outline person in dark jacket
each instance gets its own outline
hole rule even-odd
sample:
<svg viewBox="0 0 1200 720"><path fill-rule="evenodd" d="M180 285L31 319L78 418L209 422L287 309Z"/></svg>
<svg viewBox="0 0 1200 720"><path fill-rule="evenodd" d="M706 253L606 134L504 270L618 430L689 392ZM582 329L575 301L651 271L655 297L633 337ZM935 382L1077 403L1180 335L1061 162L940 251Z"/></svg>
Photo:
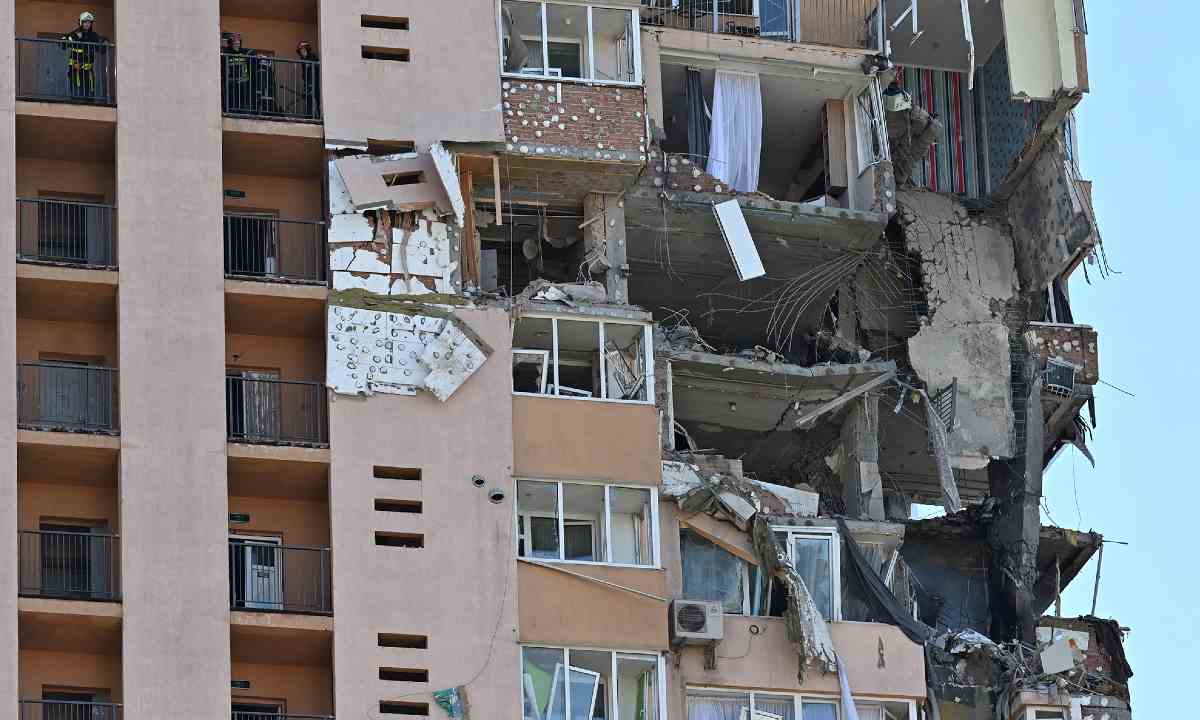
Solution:
<svg viewBox="0 0 1200 720"><path fill-rule="evenodd" d="M96 61L100 61L106 67L107 39L94 30L95 19L93 13L86 11L80 14L78 27L63 36L67 57L67 70L70 83L72 98L91 100L96 97Z"/></svg>
<svg viewBox="0 0 1200 720"><path fill-rule="evenodd" d="M320 71L319 58L308 41L301 41L296 48L298 59L305 62L299 63L299 68L301 83L298 90L303 93L299 107L305 119L317 119L321 118L320 109Z"/></svg>
<svg viewBox="0 0 1200 720"><path fill-rule="evenodd" d="M254 104L252 76L254 51L243 47L240 33L235 32L228 35L228 47L224 48L222 56L223 101L224 112L241 113L251 112Z"/></svg>

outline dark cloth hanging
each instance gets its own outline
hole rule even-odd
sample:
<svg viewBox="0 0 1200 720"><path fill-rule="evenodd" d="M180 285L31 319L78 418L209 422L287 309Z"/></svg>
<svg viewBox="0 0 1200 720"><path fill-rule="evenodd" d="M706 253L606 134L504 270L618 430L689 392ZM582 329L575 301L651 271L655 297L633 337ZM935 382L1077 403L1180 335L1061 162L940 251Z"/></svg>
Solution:
<svg viewBox="0 0 1200 720"><path fill-rule="evenodd" d="M710 128L711 124L705 104L705 97L701 74L699 70L687 68L685 82L686 103L688 110L688 152L693 163L698 167L702 168L706 165L709 150Z"/></svg>
<svg viewBox="0 0 1200 720"><path fill-rule="evenodd" d="M885 584L874 567L866 560L861 549L851 533L843 518L838 518L837 522L851 561L849 568L851 574L863 590L866 597L862 599L877 610L877 617L888 619L886 621L899 627L906 636L915 643L924 644L934 633L933 629L908 615L900 605L891 591Z"/></svg>

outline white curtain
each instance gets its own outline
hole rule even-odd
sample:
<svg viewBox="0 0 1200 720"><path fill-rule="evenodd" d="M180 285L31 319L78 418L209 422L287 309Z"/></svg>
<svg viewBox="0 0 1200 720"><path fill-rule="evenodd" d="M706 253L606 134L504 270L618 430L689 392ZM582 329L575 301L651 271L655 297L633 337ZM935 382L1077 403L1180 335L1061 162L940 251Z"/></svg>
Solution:
<svg viewBox="0 0 1200 720"><path fill-rule="evenodd" d="M717 70L715 76L709 158L707 169L708 173L735 189L744 192L752 192L758 189L762 135L762 103L759 76L754 74Z"/></svg>
<svg viewBox="0 0 1200 720"><path fill-rule="evenodd" d="M749 713L749 695L704 695L688 693L687 702L687 720L739 720Z"/></svg>

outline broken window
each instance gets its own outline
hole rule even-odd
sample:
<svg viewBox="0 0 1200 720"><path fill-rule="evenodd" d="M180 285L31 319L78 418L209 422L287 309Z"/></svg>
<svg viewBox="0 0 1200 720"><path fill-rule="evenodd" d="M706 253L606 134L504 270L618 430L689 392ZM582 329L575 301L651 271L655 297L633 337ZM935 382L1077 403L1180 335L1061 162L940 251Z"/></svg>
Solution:
<svg viewBox="0 0 1200 720"><path fill-rule="evenodd" d="M524 316L518 320L513 337L513 390L518 393L555 395L563 397L597 398L612 400L646 402L651 400L651 381L650 330L648 325L621 322Z"/></svg>
<svg viewBox="0 0 1200 720"><path fill-rule="evenodd" d="M687 720L837 720L839 716L839 704L826 698L787 694L771 694L709 688L688 688L686 692ZM856 700L854 704L861 720L901 720L916 716L915 704L910 701Z"/></svg>
<svg viewBox="0 0 1200 720"><path fill-rule="evenodd" d="M657 528L657 498L655 489L612 486L595 484L520 480L517 484L518 555L525 558L654 567L658 565Z"/></svg>
<svg viewBox="0 0 1200 720"><path fill-rule="evenodd" d="M777 612L771 612L770 602L773 585L759 567L739 558L692 530L683 527L680 532L680 546L683 583L683 597L687 599L721 602L726 614L781 615L786 600L779 602Z"/></svg>
<svg viewBox="0 0 1200 720"><path fill-rule="evenodd" d="M882 98L877 82L873 82L854 99L858 168L860 176L868 167L888 158L887 136L882 107Z"/></svg>
<svg viewBox="0 0 1200 720"><path fill-rule="evenodd" d="M604 650L577 650L566 648L522 647L522 690L523 720L612 720L630 718L637 720L660 720L663 716L660 701L661 674L657 655Z"/></svg>
<svg viewBox="0 0 1200 720"><path fill-rule="evenodd" d="M806 528L802 529L776 528L776 537L789 554L790 560L802 579L814 602L827 621L840 620L840 545L836 531L831 528Z"/></svg>
<svg viewBox="0 0 1200 720"><path fill-rule="evenodd" d="M640 83L640 53L638 47L638 17L636 9L595 7L571 4L530 2L526 0L503 0L501 17L501 66L503 72L549 79L576 79L615 83Z"/></svg>

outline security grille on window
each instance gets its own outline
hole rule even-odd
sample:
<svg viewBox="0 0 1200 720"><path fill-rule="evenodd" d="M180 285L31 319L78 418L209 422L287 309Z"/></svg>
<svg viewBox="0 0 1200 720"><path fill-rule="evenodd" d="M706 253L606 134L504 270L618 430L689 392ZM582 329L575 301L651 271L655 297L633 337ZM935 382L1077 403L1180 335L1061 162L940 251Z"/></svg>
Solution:
<svg viewBox="0 0 1200 720"><path fill-rule="evenodd" d="M575 79L628 84L641 82L637 9L611 8L521 0L504 0L500 20L501 72L551 79Z"/></svg>
<svg viewBox="0 0 1200 720"><path fill-rule="evenodd" d="M642 324L583 319L524 316L518 320L513 339L513 390L518 393L643 402L652 400L652 365L650 327Z"/></svg>
<svg viewBox="0 0 1200 720"><path fill-rule="evenodd" d="M517 484L517 511L518 556L529 559L603 563L651 567L658 566L657 519L657 498L656 489L592 484L521 480Z"/></svg>
<svg viewBox="0 0 1200 720"><path fill-rule="evenodd" d="M663 720L662 693L662 669L657 655L605 650L582 650L552 647L522 647L522 720L628 720Z"/></svg>

